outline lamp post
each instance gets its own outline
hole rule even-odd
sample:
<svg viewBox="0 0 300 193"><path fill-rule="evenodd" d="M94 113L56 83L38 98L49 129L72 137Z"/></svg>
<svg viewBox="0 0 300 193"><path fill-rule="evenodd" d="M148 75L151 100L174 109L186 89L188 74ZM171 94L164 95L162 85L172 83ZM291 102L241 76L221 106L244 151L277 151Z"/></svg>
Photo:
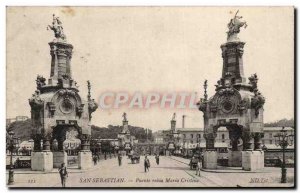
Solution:
<svg viewBox="0 0 300 193"><path fill-rule="evenodd" d="M175 144L174 143L175 147L175 152L176 156L179 150L179 133L175 132L177 133L174 132L173 134L173 138L176 140L174 140Z"/></svg>
<svg viewBox="0 0 300 193"><path fill-rule="evenodd" d="M14 182L14 178L13 163L13 156L14 144L14 140L13 138L15 133L12 131L11 131L7 134L9 134L10 140L10 144L9 148L11 156L10 154L10 168L9 172L8 185L12 185Z"/></svg>
<svg viewBox="0 0 300 193"><path fill-rule="evenodd" d="M183 157L185 157L186 149L186 140L184 138L183 143Z"/></svg>
<svg viewBox="0 0 300 193"><path fill-rule="evenodd" d="M282 174L281 179L281 183L285 183L287 182L286 173L287 172L285 158L285 151L287 147L288 146L292 146L294 142L294 138L293 140L294 135L292 134L288 134L286 129L285 131L285 127L282 127L282 130L278 134L274 136L275 138L275 142L276 146L280 146L282 148L283 156L283 160L281 166Z"/></svg>
<svg viewBox="0 0 300 193"><path fill-rule="evenodd" d="M198 135L197 138L197 148L196 146L197 150L197 151L200 157L200 143L201 141Z"/></svg>

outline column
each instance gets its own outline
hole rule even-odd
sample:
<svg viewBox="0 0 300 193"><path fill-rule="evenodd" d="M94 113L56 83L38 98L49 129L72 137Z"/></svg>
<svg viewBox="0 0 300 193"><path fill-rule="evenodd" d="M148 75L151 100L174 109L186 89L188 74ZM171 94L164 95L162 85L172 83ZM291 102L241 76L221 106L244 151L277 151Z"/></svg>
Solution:
<svg viewBox="0 0 300 193"><path fill-rule="evenodd" d="M217 152L214 146L216 135L217 134L213 132L211 133L205 133L204 136L206 140L206 149L204 153L204 163L203 167L207 169L216 169L217 167L217 159L218 157Z"/></svg>
<svg viewBox="0 0 300 193"><path fill-rule="evenodd" d="M67 168L67 153L64 148L64 142L66 138L65 137L65 132L60 132L60 135L58 135L56 141L57 139L57 150L55 151L53 151L53 167L55 168L59 168L63 162Z"/></svg>
<svg viewBox="0 0 300 193"><path fill-rule="evenodd" d="M92 152L90 150L90 142L91 136L87 134L81 134L80 138L81 142L81 149L79 153L78 152L78 157L79 169L81 169L83 170L91 168L92 164Z"/></svg>
<svg viewBox="0 0 300 193"><path fill-rule="evenodd" d="M261 148L261 144L262 144L261 140L263 136L263 133L255 133L254 140L254 150L263 150Z"/></svg>
<svg viewBox="0 0 300 193"><path fill-rule="evenodd" d="M257 133L251 133L248 131L249 132L244 132L243 135L244 149L242 153L242 166L244 170L251 171L259 170L264 168L264 153L261 149L260 151L260 142L261 134Z"/></svg>
<svg viewBox="0 0 300 193"><path fill-rule="evenodd" d="M240 132L238 130L234 129L229 132L229 137L231 141L232 148L228 155L228 166L233 167L241 167L242 165L242 152L238 150L238 141L240 137Z"/></svg>
<svg viewBox="0 0 300 193"><path fill-rule="evenodd" d="M43 145L42 149L38 150L38 146L41 146L40 141L42 141L38 138L39 139L34 141L36 142L36 141L40 144L35 144L35 148L36 148L34 152L32 152L31 157L31 169L35 171L39 171L50 172L53 168L53 155L50 149L50 138L49 136L45 136L41 139L43 140ZM36 151L37 150L39 151Z"/></svg>

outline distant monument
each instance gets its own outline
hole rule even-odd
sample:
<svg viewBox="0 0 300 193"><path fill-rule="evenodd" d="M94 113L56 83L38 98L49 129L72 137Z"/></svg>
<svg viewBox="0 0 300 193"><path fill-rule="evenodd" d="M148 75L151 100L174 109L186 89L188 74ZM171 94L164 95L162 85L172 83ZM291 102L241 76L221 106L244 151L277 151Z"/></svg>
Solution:
<svg viewBox="0 0 300 193"><path fill-rule="evenodd" d="M169 138L169 139L166 145L166 153L168 156L171 152L172 155L176 149L176 145L178 145L179 141L176 139L179 139L179 134L176 128L176 113L173 113L173 115L171 121L170 120L171 125L171 129L169 133L168 132Z"/></svg>
<svg viewBox="0 0 300 193"><path fill-rule="evenodd" d="M121 151L125 151L127 155L133 148L133 142L134 138L130 133L128 124L127 115L125 111L122 116L123 117L122 126L122 131L118 134L119 146Z"/></svg>
<svg viewBox="0 0 300 193"><path fill-rule="evenodd" d="M229 153L229 166L241 167L245 170L256 170L264 167L264 153L261 149L261 140L263 133L263 107L265 100L259 91L257 87L258 78L256 74L252 75L247 83L244 76L243 65L243 48L245 43L240 41L237 35L240 31L240 27L247 26L246 22L240 20L243 16L237 16L238 10L233 19L231 19L228 25L227 40L225 44L221 45L223 61L223 71L221 79L217 82L215 95L208 99L207 94L207 80L204 84L204 96L198 104L199 110L204 113L204 136L206 140L206 150L204 153L204 168L208 168L213 169L217 168L217 159L218 155L214 146L216 136L219 127L225 127L228 129L232 147ZM243 142L243 151L238 151L238 140L241 138Z"/></svg>
<svg viewBox="0 0 300 193"><path fill-rule="evenodd" d="M171 129L172 133L176 133L177 132L176 129L176 113L174 113L171 120Z"/></svg>
<svg viewBox="0 0 300 193"><path fill-rule="evenodd" d="M79 164L79 168L84 169L91 167L91 153L90 148L91 126L90 128L91 114L99 107L91 97L90 92L91 86L88 80L88 97L85 101L79 94L78 86L72 78L71 67L71 62L73 46L66 41L66 37L63 31L62 22L53 13L53 19L52 26L48 25L48 29L54 30L55 39L49 43L50 47L51 63L50 77L46 84L46 79L38 74L36 81L37 89L29 101L31 107L32 133L34 141L34 151L31 157L31 164L32 170L51 171L53 167L59 167L61 163L67 164L67 155L64 149L64 142L69 132L73 131L73 137L79 138L81 142L81 149L78 156ZM58 143L57 148L53 148L53 141ZM41 142L44 146L41 148Z"/></svg>

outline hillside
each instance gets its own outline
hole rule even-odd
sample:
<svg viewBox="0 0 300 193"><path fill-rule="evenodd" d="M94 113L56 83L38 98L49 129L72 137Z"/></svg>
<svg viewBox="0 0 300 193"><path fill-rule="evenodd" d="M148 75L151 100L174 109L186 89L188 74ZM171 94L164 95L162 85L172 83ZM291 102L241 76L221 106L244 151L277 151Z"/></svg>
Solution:
<svg viewBox="0 0 300 193"><path fill-rule="evenodd" d="M264 126L269 127L284 127L282 126L287 127L294 127L295 122L294 119L289 119L291 120L286 119L282 119L274 122L269 123L265 123Z"/></svg>
<svg viewBox="0 0 300 193"><path fill-rule="evenodd" d="M11 123L7 129L6 128L7 132L11 131L11 130L15 132L15 137L20 137L21 141L27 140L31 138L31 119L29 119L25 121L18 121Z"/></svg>
<svg viewBox="0 0 300 193"><path fill-rule="evenodd" d="M31 119L29 119L25 121L18 121L11 123L7 129L7 131L13 130L15 133L15 137L20 137L21 141L28 140L31 138ZM118 133L121 132L122 128L121 126L114 126L110 125L107 127L100 127L93 125L91 126L92 132L92 136L93 138L112 139L117 138ZM145 129L141 127L131 126L129 124L129 128L131 135L135 136L140 142L146 141L146 131ZM148 138L149 140L153 139L151 130L149 130Z"/></svg>

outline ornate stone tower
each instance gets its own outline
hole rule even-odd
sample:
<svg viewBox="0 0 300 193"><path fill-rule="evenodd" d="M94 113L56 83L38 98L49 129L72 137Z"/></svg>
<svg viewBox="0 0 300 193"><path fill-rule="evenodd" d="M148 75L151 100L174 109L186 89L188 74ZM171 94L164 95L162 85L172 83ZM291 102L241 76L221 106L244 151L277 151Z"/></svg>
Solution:
<svg viewBox="0 0 300 193"><path fill-rule="evenodd" d="M133 146L133 139L130 133L128 124L127 115L124 111L123 115L122 127L122 131L118 134L119 146L120 148L121 146L121 150L126 151L126 155L127 154L132 150Z"/></svg>
<svg viewBox="0 0 300 193"><path fill-rule="evenodd" d="M174 113L172 118L170 122L171 124L171 129L169 135L168 133L169 137L169 140L167 144L166 143L166 148L169 152L173 154L179 144L179 139L178 141L179 136L179 132L177 131L176 124L176 113Z"/></svg>
<svg viewBox="0 0 300 193"><path fill-rule="evenodd" d="M84 169L90 166L91 155L89 143L90 143L91 129L90 124L91 118L91 114L97 109L97 105L93 99L91 99L90 90L91 86L88 80L88 96L86 101L79 94L78 86L72 78L71 69L71 62L73 46L67 42L63 30L62 24L58 17L53 16L52 26L47 27L54 31L55 39L49 43L50 47L51 63L50 77L47 84L45 78L38 75L36 81L37 89L29 101L31 107L32 129L32 136L34 140L34 151L32 154L32 170L37 170L50 171L54 167L59 167L61 163L67 164L67 155L64 149L63 143L66 138L66 134L71 132L76 133L73 137L78 137L81 141L81 149L79 153L79 168ZM57 148L52 147L57 146Z"/></svg>
<svg viewBox="0 0 300 193"><path fill-rule="evenodd" d="M206 142L206 150L204 154L204 168L217 168L217 153L214 146L216 135L218 128L222 126L228 129L232 147L229 153L229 166L243 167L244 170L254 170L264 168L264 154L260 146L263 133L263 107L265 100L258 90L257 85L258 78L256 74L252 75L247 84L243 69L243 55L245 43L240 41L237 35L240 31L241 26L247 27L247 23L241 20L242 16L237 16L238 11L228 25L229 30L226 43L221 45L223 61L223 70L221 79L217 82L215 95L208 99L206 92L207 84L206 80L204 86L205 94L198 104L199 108L204 114L204 130ZM238 140L241 138L243 142L243 151L238 151Z"/></svg>

